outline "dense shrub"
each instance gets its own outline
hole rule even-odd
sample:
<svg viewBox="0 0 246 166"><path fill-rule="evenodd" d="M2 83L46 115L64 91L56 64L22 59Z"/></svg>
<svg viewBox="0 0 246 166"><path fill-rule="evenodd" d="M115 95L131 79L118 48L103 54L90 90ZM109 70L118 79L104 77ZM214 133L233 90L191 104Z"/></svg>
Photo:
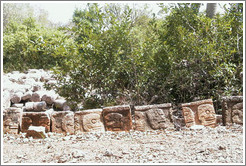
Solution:
<svg viewBox="0 0 246 166"><path fill-rule="evenodd" d="M215 102L215 107L219 108L220 98L224 95L242 95L243 87L240 75L243 69L243 4L231 4L230 8L225 8L225 14L210 18L204 13L199 12L200 4L179 3L168 7L164 6L162 11L169 11L165 17L159 18L139 10L135 10L127 6L121 6L111 4L100 7L96 4L89 4L86 9L75 9L73 17L73 22L70 28L62 27L70 34L69 38L64 31L53 29L46 29L39 25L31 18L26 19L22 24L11 23L4 34L4 70L21 70L29 68L48 68L52 67L59 84L48 88L54 88L58 93L76 106L82 104L84 108L94 108L102 106L121 104L147 104L171 102L176 103L189 102L198 99L212 98Z"/></svg>
<svg viewBox="0 0 246 166"><path fill-rule="evenodd" d="M9 23L4 32L3 39L3 56L4 72L15 70L23 71L30 68L36 68L49 69L64 60L68 56L74 53L76 49L73 44L73 40L68 38L63 32L55 29L44 27L38 24L34 18L30 17L25 19L20 23L13 21Z"/></svg>

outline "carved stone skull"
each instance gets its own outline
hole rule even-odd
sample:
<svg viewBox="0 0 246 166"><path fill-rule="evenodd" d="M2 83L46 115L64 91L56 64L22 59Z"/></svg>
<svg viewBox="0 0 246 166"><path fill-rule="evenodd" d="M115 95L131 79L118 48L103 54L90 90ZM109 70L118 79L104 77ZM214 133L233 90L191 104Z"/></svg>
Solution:
<svg viewBox="0 0 246 166"><path fill-rule="evenodd" d="M124 118L122 114L118 113L110 113L106 115L105 118L105 122L107 126L107 127L112 129L112 131L116 131L124 129L123 128L124 123L123 118Z"/></svg>
<svg viewBox="0 0 246 166"><path fill-rule="evenodd" d="M148 120L152 129L165 129L166 127L166 118L164 113L162 109L151 109L147 111L146 110L146 114L148 118Z"/></svg>
<svg viewBox="0 0 246 166"><path fill-rule="evenodd" d="M96 131L100 131L104 130L104 127L101 121L100 120L100 115L95 113L90 114L84 115L83 120L83 127L86 132Z"/></svg>
<svg viewBox="0 0 246 166"><path fill-rule="evenodd" d="M183 107L183 113L185 121L187 127L191 127L191 126L195 125L195 116L193 111L188 107Z"/></svg>
<svg viewBox="0 0 246 166"><path fill-rule="evenodd" d="M202 125L207 126L215 125L216 123L215 111L212 105L210 104L203 104L199 106L198 107L198 118L200 121Z"/></svg>

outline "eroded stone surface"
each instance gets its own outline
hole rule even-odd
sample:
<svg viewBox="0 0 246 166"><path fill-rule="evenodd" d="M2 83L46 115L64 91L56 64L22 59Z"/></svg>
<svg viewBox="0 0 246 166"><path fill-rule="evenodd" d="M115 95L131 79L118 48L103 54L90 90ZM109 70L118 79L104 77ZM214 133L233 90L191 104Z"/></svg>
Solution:
<svg viewBox="0 0 246 166"><path fill-rule="evenodd" d="M3 132L5 133L14 134L18 134L19 132L21 122L22 118L23 110L21 108L11 107L10 108L4 109L3 114Z"/></svg>
<svg viewBox="0 0 246 166"><path fill-rule="evenodd" d="M119 106L107 107L103 108L103 117L105 128L108 131L128 131L132 129L132 120L130 110L130 106L126 105L122 105L124 106Z"/></svg>
<svg viewBox="0 0 246 166"><path fill-rule="evenodd" d="M213 105L212 99L208 99L206 100L202 100L194 102L182 104L182 109L184 118L186 125L186 127L190 127L194 125L202 125L212 127L216 127L217 123L216 122L216 118L215 111Z"/></svg>
<svg viewBox="0 0 246 166"><path fill-rule="evenodd" d="M51 114L52 126L52 132L67 134L67 133L72 134L74 134L74 113L71 111L58 111L60 112L55 111Z"/></svg>
<svg viewBox="0 0 246 166"><path fill-rule="evenodd" d="M148 128L149 130L149 126L148 126L146 114L144 112L136 111L135 114L134 118L135 116L134 130L142 131L143 132L147 130Z"/></svg>
<svg viewBox="0 0 246 166"><path fill-rule="evenodd" d="M231 125L232 123L241 124L242 126L243 122L243 96L232 96L230 97L223 97L222 100L222 120L224 125Z"/></svg>
<svg viewBox="0 0 246 166"><path fill-rule="evenodd" d="M163 129L167 128L167 123L166 125L167 119L168 118L166 118L164 113L162 109L151 109L147 111L146 110L146 114L148 118L149 123L151 127L151 128L156 129Z"/></svg>
<svg viewBox="0 0 246 166"><path fill-rule="evenodd" d="M102 119L102 109L93 109L91 110L86 110L75 112L74 118L75 122L74 120L75 129L75 133L84 132L101 132L105 131Z"/></svg>
<svg viewBox="0 0 246 166"><path fill-rule="evenodd" d="M41 126L45 127L45 132L49 132L50 130L50 119L49 115L45 112L24 112L23 115L22 120L21 131L24 132L22 133L27 132L27 131L30 126Z"/></svg>
<svg viewBox="0 0 246 166"><path fill-rule="evenodd" d="M171 114L172 110L171 107L171 103L168 103L164 104L149 105L141 106L136 106L134 107L135 117L134 129L136 130L143 131L160 129L164 129L168 127L174 127L172 121Z"/></svg>
<svg viewBox="0 0 246 166"><path fill-rule="evenodd" d="M29 102L25 103L25 111L45 111L46 109L46 105L47 107L46 102L42 101L43 102Z"/></svg>

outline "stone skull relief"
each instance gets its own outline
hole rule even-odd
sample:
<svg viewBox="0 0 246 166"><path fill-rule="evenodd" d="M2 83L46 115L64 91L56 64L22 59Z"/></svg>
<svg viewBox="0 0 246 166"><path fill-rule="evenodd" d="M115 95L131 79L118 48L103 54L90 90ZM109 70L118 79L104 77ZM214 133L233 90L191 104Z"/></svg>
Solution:
<svg viewBox="0 0 246 166"><path fill-rule="evenodd" d="M186 125L186 127L190 127L194 125L195 125L195 116L193 111L188 107L183 107L183 114Z"/></svg>
<svg viewBox="0 0 246 166"><path fill-rule="evenodd" d="M137 111L136 113L135 111L135 122L134 129L139 131L143 131L143 133L146 129L146 124L147 126L146 121L146 116L144 112Z"/></svg>
<svg viewBox="0 0 246 166"><path fill-rule="evenodd" d="M118 113L109 113L104 117L105 119L105 123L107 124L107 128L111 129L113 131L120 131L124 129L124 118L122 114Z"/></svg>
<svg viewBox="0 0 246 166"><path fill-rule="evenodd" d="M243 103L239 103L235 104L232 108L232 121L237 124L243 124Z"/></svg>
<svg viewBox="0 0 246 166"><path fill-rule="evenodd" d="M198 107L198 118L200 121L202 125L206 126L215 127L216 123L215 111L213 106L210 104L203 104L199 106Z"/></svg>
<svg viewBox="0 0 246 166"><path fill-rule="evenodd" d="M103 131L104 129L104 127L101 121L100 120L100 115L95 113L91 113L91 114L84 115L83 120L83 125L84 131L88 132L99 131Z"/></svg>
<svg viewBox="0 0 246 166"><path fill-rule="evenodd" d="M150 125L152 129L163 129L167 128L166 123L167 120L164 113L162 109L151 109L147 111L146 110L146 114Z"/></svg>

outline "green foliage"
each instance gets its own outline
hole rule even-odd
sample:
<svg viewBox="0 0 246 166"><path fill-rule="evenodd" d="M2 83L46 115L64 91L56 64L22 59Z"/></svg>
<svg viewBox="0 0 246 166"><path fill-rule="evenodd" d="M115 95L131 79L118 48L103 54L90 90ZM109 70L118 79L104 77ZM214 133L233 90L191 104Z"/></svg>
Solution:
<svg viewBox="0 0 246 166"><path fill-rule="evenodd" d="M160 5L167 16L159 18L144 11L133 9L128 6L121 6L110 4L101 7L97 4L88 4L87 8L82 10L76 9L73 16L73 23L70 28L48 29L38 25L33 19L29 18L19 24L12 22L4 33L4 70L18 70L28 68L47 68L53 67L58 84L53 87L58 93L72 103L75 108L78 104L83 104L84 109L120 104L134 104L138 105L169 102L176 103L189 102L198 99L213 98L216 108L220 107L219 102L222 95L242 95L243 87L240 75L243 69L243 4L232 4L226 11L224 15L217 15L211 19L199 11L201 4L187 3L179 3L168 6ZM66 35L65 30L71 35Z"/></svg>
<svg viewBox="0 0 246 166"><path fill-rule="evenodd" d="M3 56L4 72L15 70L23 71L30 68L36 68L49 69L57 64L59 65L66 57L72 54L76 51L73 44L73 40L68 38L63 32L58 30L44 27L38 24L34 18L30 17L25 19L20 23L13 21L9 23L4 32L3 39Z"/></svg>

